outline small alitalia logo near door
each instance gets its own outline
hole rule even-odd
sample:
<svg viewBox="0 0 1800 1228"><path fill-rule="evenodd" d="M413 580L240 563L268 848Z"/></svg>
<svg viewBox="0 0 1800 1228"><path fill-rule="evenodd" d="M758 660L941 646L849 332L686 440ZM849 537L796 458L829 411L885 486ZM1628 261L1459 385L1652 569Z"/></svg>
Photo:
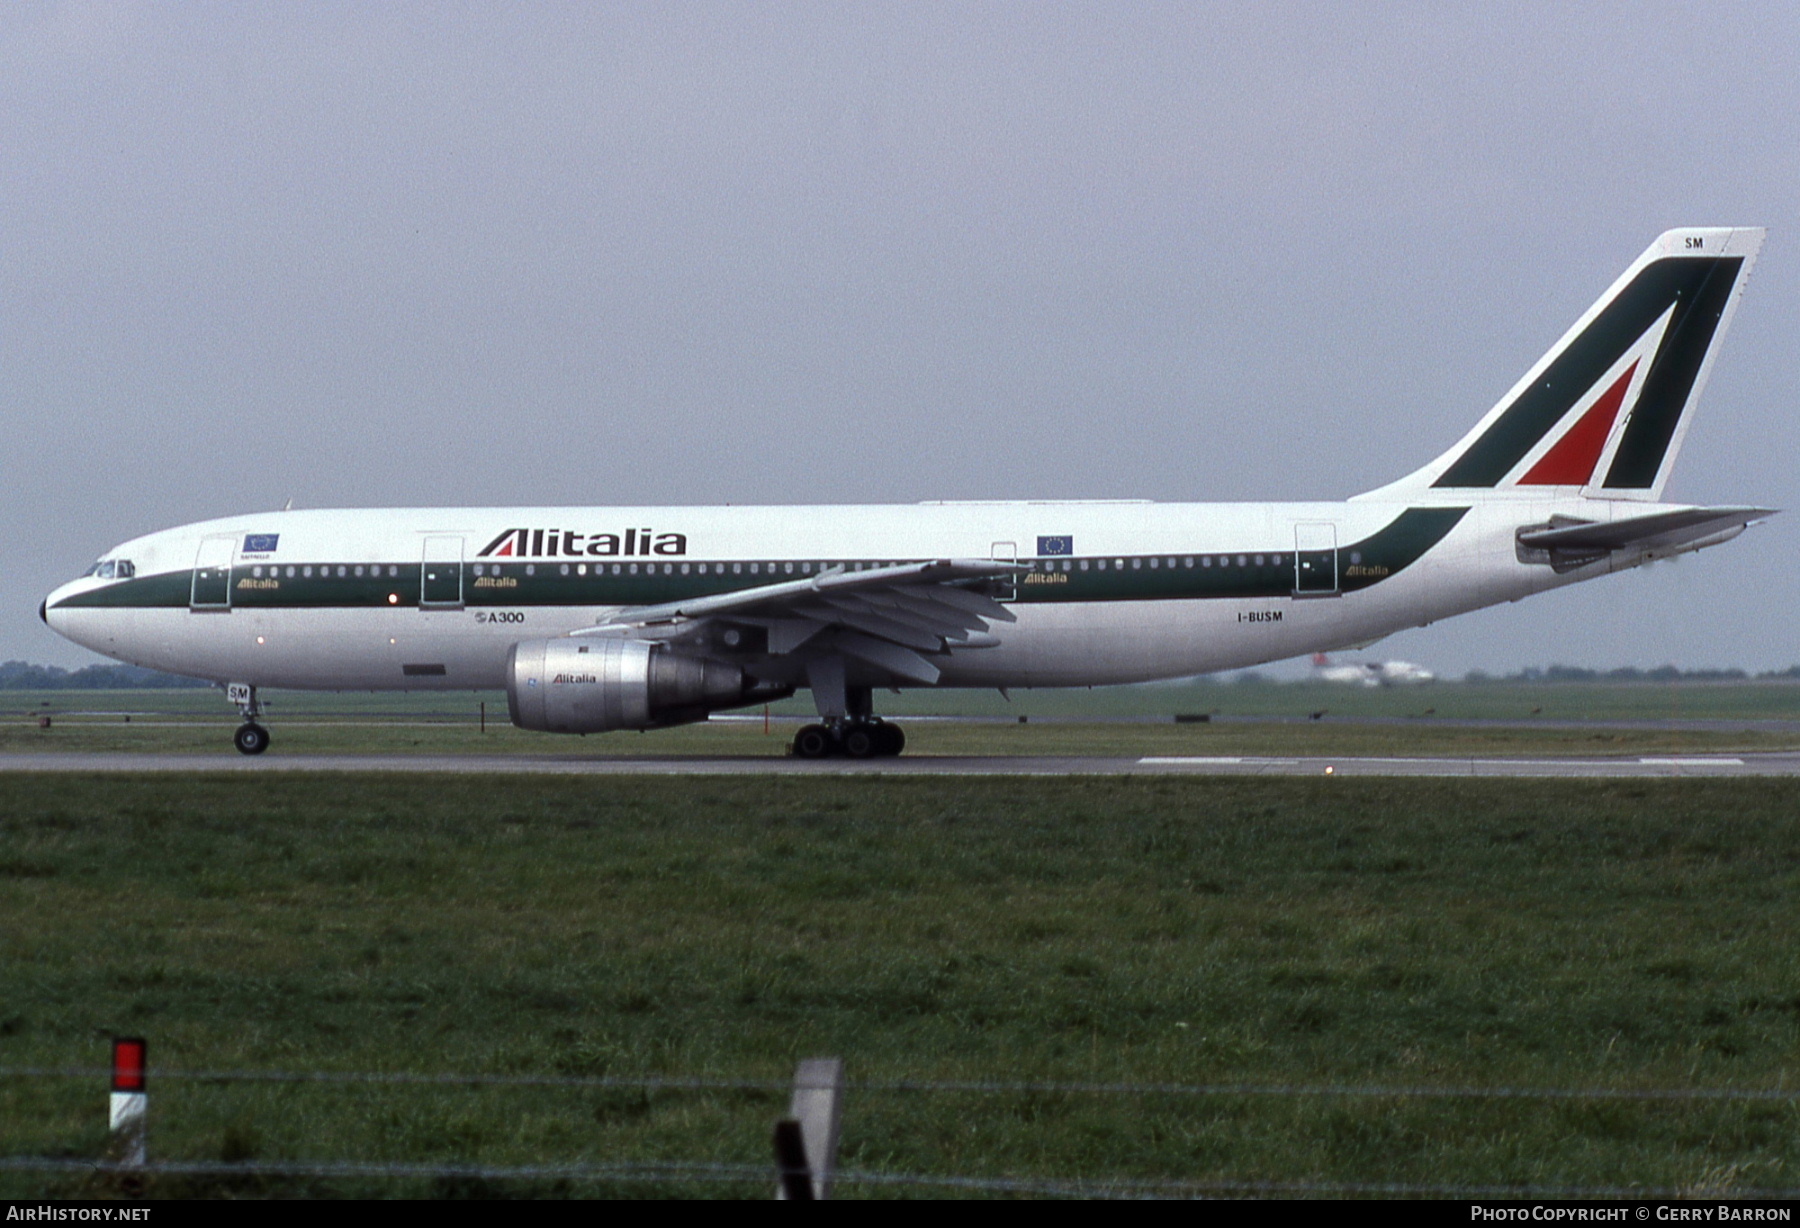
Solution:
<svg viewBox="0 0 1800 1228"><path fill-rule="evenodd" d="M479 551L477 558L607 557L652 555L679 556L687 554L687 539L684 533L656 532L649 528L630 528L622 532L584 533L563 529L513 528L504 531Z"/></svg>

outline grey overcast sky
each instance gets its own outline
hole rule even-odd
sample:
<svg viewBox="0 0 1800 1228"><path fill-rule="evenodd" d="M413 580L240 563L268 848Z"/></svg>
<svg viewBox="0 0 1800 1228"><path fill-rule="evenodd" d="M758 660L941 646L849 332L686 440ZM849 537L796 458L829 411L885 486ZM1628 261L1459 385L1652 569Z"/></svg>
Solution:
<svg viewBox="0 0 1800 1228"><path fill-rule="evenodd" d="M38 623L37 601L115 542L157 528L260 507L474 503L848 502L1020 497L1337 498L1386 482L1451 444L1662 229L1677 225L1766 224L1772 231L1668 491L1670 499L1794 506L1800 309L1800 5L928 3L887 4L9 4L0 23L0 411L6 438L0 546L0 656L75 666L94 660ZM1544 664L1784 667L1800 661L1800 509L1715 551L1392 638L1379 651L1451 672Z"/></svg>

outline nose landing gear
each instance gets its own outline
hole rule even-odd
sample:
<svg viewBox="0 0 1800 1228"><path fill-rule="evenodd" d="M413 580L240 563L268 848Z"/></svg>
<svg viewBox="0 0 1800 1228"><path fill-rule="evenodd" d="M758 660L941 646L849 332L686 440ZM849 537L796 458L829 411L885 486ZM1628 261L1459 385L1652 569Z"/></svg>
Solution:
<svg viewBox="0 0 1800 1228"><path fill-rule="evenodd" d="M253 722L247 722L237 729L234 736L234 743L238 751L246 755L257 755L266 750L271 740L268 731L262 726Z"/></svg>
<svg viewBox="0 0 1800 1228"><path fill-rule="evenodd" d="M239 752L246 755L259 755L267 749L271 740L268 730L255 720L262 714L254 685L233 682L226 687L228 701L238 707L245 721L234 733L234 745Z"/></svg>

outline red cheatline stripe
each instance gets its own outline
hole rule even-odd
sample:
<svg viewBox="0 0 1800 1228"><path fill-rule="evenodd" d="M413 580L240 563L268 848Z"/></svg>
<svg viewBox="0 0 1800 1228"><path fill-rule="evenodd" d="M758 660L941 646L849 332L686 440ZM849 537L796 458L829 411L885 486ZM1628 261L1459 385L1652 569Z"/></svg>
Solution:
<svg viewBox="0 0 1800 1228"><path fill-rule="evenodd" d="M1634 363L1612 387L1598 399L1582 417L1532 468L1520 481L1520 485L1586 485L1591 478L1638 364Z"/></svg>

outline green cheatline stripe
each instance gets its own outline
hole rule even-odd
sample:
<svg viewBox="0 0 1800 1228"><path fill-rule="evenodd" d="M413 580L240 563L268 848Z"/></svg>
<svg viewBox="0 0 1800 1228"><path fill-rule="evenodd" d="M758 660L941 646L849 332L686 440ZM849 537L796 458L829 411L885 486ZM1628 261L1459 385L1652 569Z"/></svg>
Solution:
<svg viewBox="0 0 1800 1228"><path fill-rule="evenodd" d="M1284 551L1070 557L1035 560L1038 569L1015 586L1019 604L1179 599L1286 598L1295 592L1295 553ZM653 563L588 564L551 562L463 564L460 604L471 608L502 608L654 604L804 578L798 561L792 573L761 561L757 575L721 573L730 563L657 561ZM355 576L355 565L312 564L313 576L304 575L304 565L258 566L234 567L229 576L230 605L238 609L393 609L421 607L421 564L379 564L380 575ZM1377 533L1338 549L1339 588L1347 593L1365 589L1409 567L1446 536L1468 508L1409 508ZM65 599L59 608L186 608L194 592L192 571L137 577ZM814 560L814 572L844 563Z"/></svg>

